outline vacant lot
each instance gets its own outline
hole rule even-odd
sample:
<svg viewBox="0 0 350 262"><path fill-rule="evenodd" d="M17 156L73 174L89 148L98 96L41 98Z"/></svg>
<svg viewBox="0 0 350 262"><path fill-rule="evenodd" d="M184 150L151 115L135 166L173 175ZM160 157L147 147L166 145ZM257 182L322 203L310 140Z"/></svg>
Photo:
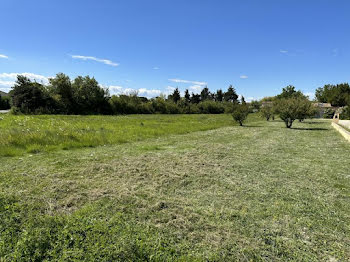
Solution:
<svg viewBox="0 0 350 262"><path fill-rule="evenodd" d="M70 150L59 150L43 153L0 158L0 256L4 261L27 260L83 260L109 261L113 260L190 261L196 260L225 261L235 260L246 261L348 261L350 256L350 178L349 163L350 145L325 121L308 121L304 123L295 123L294 129L286 129L281 121L267 122L252 118L245 127L233 126L229 116L208 116L207 123L231 122L230 126L204 131L190 132L200 129L194 125L180 135L174 131L165 136L145 137L140 141L131 138L128 143ZM141 120L147 127L147 120L151 121L149 116L135 116L135 128L139 129ZM201 116L163 116L176 118ZM32 116L40 123L40 117Z"/></svg>

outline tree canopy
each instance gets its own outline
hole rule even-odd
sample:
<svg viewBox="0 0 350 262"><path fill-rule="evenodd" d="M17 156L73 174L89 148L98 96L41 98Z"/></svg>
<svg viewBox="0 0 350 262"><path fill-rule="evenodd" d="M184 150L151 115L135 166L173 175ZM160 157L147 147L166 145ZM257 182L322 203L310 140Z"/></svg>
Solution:
<svg viewBox="0 0 350 262"><path fill-rule="evenodd" d="M293 123L297 118L301 121L309 117L310 117L314 116L315 112L311 102L306 98L304 97L292 97L290 98L285 98L279 99L274 102L274 109L275 111L283 121L284 121L287 128L291 128Z"/></svg>
<svg viewBox="0 0 350 262"><path fill-rule="evenodd" d="M318 101L324 103L331 103L332 106L342 107L348 105L350 105L350 87L348 83L340 83L342 84L332 85L328 84L321 88L316 89L315 96L317 100Z"/></svg>
<svg viewBox="0 0 350 262"><path fill-rule="evenodd" d="M178 87L168 96L162 95L158 97L149 99L145 97L139 97L137 93L127 95L123 94L110 96L109 92L99 84L95 78L88 76L78 76L72 80L66 74L60 73L54 77L49 79L49 83L46 85L33 81L23 76L19 75L17 80L10 93L12 100L12 106L23 113L36 114L44 113L48 114L52 113L57 114L136 114L169 113L173 114L180 113L217 113L232 112L232 102L236 103L238 96L234 88L231 85L225 93L220 89L215 93L211 93L209 89L205 87L198 93L192 93L191 96L187 88L183 98Z"/></svg>

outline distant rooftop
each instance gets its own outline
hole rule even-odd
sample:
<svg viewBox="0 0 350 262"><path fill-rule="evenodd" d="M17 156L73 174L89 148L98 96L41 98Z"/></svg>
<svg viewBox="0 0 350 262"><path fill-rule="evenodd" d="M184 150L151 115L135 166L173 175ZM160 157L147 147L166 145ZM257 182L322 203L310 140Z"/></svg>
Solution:
<svg viewBox="0 0 350 262"><path fill-rule="evenodd" d="M8 96L9 94L0 90L0 96Z"/></svg>
<svg viewBox="0 0 350 262"><path fill-rule="evenodd" d="M315 107L316 106L322 108L332 108L332 107L331 103L313 103Z"/></svg>

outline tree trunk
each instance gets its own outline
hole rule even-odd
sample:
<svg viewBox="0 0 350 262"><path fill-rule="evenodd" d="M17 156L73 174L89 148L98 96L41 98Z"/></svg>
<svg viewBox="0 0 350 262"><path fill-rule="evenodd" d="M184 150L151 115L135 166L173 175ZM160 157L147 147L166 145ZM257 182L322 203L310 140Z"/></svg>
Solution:
<svg viewBox="0 0 350 262"><path fill-rule="evenodd" d="M239 121L240 126L244 126L243 125L242 121Z"/></svg>
<svg viewBox="0 0 350 262"><path fill-rule="evenodd" d="M293 124L293 120L289 119L286 119L285 122L287 128L291 128L292 124Z"/></svg>

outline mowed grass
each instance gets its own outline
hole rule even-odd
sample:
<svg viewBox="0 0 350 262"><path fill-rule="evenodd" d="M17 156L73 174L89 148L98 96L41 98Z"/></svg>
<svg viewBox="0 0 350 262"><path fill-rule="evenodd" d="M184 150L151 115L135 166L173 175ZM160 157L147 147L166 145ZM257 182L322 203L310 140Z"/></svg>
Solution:
<svg viewBox="0 0 350 262"><path fill-rule="evenodd" d="M0 256L2 261L163 261L350 261L350 181L349 162L350 144L332 128L329 121L308 120L304 123L295 123L292 129L286 129L281 121L267 122L253 118L243 127L233 125L211 130L192 132L180 135L175 134L121 144L74 150L60 150L47 153L0 158Z"/></svg>
<svg viewBox="0 0 350 262"><path fill-rule="evenodd" d="M213 129L225 126L232 125L232 117L229 115L218 115L214 117L210 115L142 115L120 116L80 116L48 115L32 116L4 114L0 116L0 156L10 156L21 155L25 153L34 153L45 152L62 149L65 150L84 147L93 147L101 145L119 144L134 141L139 141L147 138L156 137L172 134L182 134L195 131Z"/></svg>

